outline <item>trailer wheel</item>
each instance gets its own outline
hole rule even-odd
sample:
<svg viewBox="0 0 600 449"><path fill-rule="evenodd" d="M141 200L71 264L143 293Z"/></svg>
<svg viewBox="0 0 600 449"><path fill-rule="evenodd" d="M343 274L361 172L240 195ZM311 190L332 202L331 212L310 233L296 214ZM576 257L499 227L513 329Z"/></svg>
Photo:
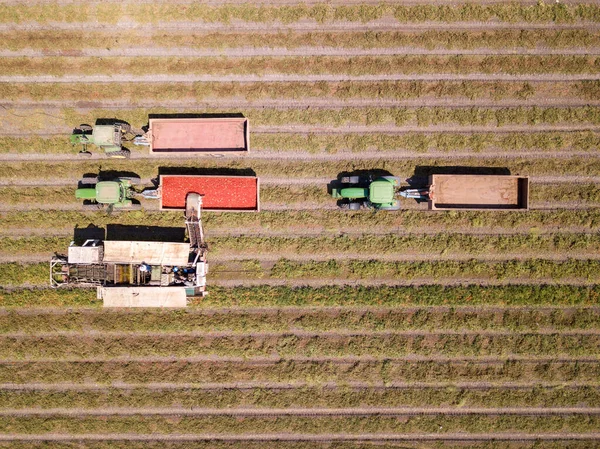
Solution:
<svg viewBox="0 0 600 449"><path fill-rule="evenodd" d="M122 150L116 152L108 153L108 156L112 158L129 159L131 155L131 154L130 150L126 149L120 149Z"/></svg>
<svg viewBox="0 0 600 449"><path fill-rule="evenodd" d="M119 177L118 179L122 181L128 181L133 185L138 185L141 183L141 179L138 177Z"/></svg>
<svg viewBox="0 0 600 449"><path fill-rule="evenodd" d="M83 177L80 182L83 185L96 185L98 182L98 178L97 176L95 177Z"/></svg>

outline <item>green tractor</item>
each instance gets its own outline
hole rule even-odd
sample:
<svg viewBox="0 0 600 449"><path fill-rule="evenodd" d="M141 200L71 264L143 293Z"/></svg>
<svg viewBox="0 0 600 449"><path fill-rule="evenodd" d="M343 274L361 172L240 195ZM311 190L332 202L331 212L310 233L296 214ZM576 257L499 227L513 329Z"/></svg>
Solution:
<svg viewBox="0 0 600 449"><path fill-rule="evenodd" d="M70 141L72 145L82 144L82 148L78 155L90 157L91 153L87 147L92 144L104 150L106 155L113 158L130 158L130 151L122 146L124 142L132 141L136 136L132 131L131 126L125 123L114 123L112 124L98 124L94 127L84 124L74 129L70 137Z"/></svg>
<svg viewBox="0 0 600 449"><path fill-rule="evenodd" d="M369 175L349 176L341 177L331 188L331 193L332 197L338 199L338 206L343 209L356 210L363 208L392 211L400 209L400 202L398 198L399 194L400 178L393 176L381 176L377 177Z"/></svg>
<svg viewBox="0 0 600 449"><path fill-rule="evenodd" d="M113 180L99 181L98 177L85 177L79 182L80 186L75 193L76 198L83 200L83 208L87 210L99 210L107 207L109 214L113 209L124 210L137 210L141 208L140 203L132 199L138 195L133 186L140 183L140 179L136 177L121 177Z"/></svg>

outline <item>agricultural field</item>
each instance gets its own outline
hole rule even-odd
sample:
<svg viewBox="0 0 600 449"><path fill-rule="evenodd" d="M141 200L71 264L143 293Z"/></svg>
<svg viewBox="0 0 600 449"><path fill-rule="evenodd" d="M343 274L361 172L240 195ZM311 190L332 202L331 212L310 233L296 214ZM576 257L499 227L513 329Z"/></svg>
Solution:
<svg viewBox="0 0 600 449"><path fill-rule="evenodd" d="M0 8L0 449L135 448L210 449L521 448L600 448L600 5L591 1L532 1L320 0L128 1L7 0ZM160 211L157 202L142 199L142 210L113 213L83 210L73 191L84 173L134 172L147 185L161 171L255 174L261 179L261 212L203 213L210 266L207 297L192 299L185 310L103 309L94 289L50 289L48 261L85 232L144 234L146 228L184 228L182 212ZM530 211L428 211L425 204L403 199L400 212L342 211L327 192L327 184L342 173L375 170L406 178L463 167L530 176ZM142 128L150 114L241 113L250 120L250 153L241 155L163 157L131 145L130 160L108 159L100 149L82 159L68 141L74 126L112 117Z"/></svg>

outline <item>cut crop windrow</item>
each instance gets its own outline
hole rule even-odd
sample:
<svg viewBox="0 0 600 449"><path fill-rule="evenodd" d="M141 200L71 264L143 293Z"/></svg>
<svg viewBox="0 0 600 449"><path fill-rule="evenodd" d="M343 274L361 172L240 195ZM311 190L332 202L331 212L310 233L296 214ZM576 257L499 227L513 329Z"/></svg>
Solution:
<svg viewBox="0 0 600 449"><path fill-rule="evenodd" d="M472 308L463 306L408 307L400 305L391 308L373 307L341 307L315 308L311 307L254 309L240 307L229 309L143 310L118 311L110 309L23 309L4 309L0 314L0 335L7 334L32 335L42 333L128 332L151 333L174 333L189 332L193 333L226 332L236 333L305 331L310 332L396 331L401 332L455 331L540 332L573 332L600 329L600 307L543 307L537 306L512 308L476 306Z"/></svg>
<svg viewBox="0 0 600 449"><path fill-rule="evenodd" d="M341 386L335 387L303 386L277 389L270 387L209 389L197 387L161 388L146 388L139 386L134 388L102 387L90 390L73 388L62 390L53 388L21 389L3 390L0 394L2 398L1 407L10 409L35 408L49 409L63 407L86 409L116 407L158 407L217 408L248 407L256 408L319 407L418 407L424 404L441 407L597 407L600 403L600 388L591 386L570 386L514 388L493 387L473 389L455 386L386 388Z"/></svg>
<svg viewBox="0 0 600 449"><path fill-rule="evenodd" d="M247 361L218 361L205 359L197 362L173 359L169 361L103 361L69 362L65 361L29 362L15 361L0 363L0 383L26 383L33 382L62 383L66 382L73 383L94 382L106 385L125 382L136 383L154 382L159 379L163 382L192 382L196 383L213 382L307 382L314 385L326 382L367 382L378 384L395 381L410 382L465 382L469 381L490 382L516 381L539 382L596 382L600 375L600 366L598 362L577 360L567 361L548 361L500 359L496 361L466 361L459 359L448 361L415 360L405 361L379 360L338 362L323 360L307 361L285 360L255 363Z"/></svg>
<svg viewBox="0 0 600 449"><path fill-rule="evenodd" d="M85 57L21 57L3 58L3 63L0 67L0 77L29 76L40 74L57 76L74 75L109 75L117 72L122 74L143 75L149 72L160 74L179 74L228 75L249 73L261 75L274 74L301 75L336 74L347 74L353 76L383 74L462 74L473 73L492 74L501 72L512 75L557 73L564 74L599 74L599 57L588 55L443 55L407 55L385 56L319 56L315 57L293 56L278 56L236 57L233 65L230 57L159 57L141 56L137 57L111 56L101 58Z"/></svg>
<svg viewBox="0 0 600 449"><path fill-rule="evenodd" d="M29 49L70 52L73 48L86 49L109 49L114 50L143 47L147 45L160 48L179 48L212 49L261 47L295 49L304 47L364 49L390 48L457 49L528 49L532 50L540 47L548 49L589 48L600 48L600 33L576 25L572 28L559 30L543 29L464 30L390 31L381 30L376 33L369 31L285 31L267 29L251 33L233 31L184 33L173 30L168 33L131 30L119 30L120 32L89 30L14 30L10 32L0 32L0 40L5 48L14 51Z"/></svg>
<svg viewBox="0 0 600 449"><path fill-rule="evenodd" d="M6 4L0 13L0 22L20 24L26 22L48 23L53 22L80 22L86 18L93 17L100 23L114 25L121 16L138 23L179 22L183 20L200 22L228 24L233 21L254 22L266 24L277 22L288 24L308 20L323 24L342 21L363 23L391 16L401 23L441 22L440 23L473 21L478 22L496 21L510 23L522 22L531 23L574 23L600 20L600 8L593 4L495 4L478 4L466 3L451 5L404 5L392 3L335 5L319 3L312 5L303 4L291 5L269 5L245 3L215 6L190 3L153 3L129 4L97 3L88 5L44 3L34 5L22 4Z"/></svg>
<svg viewBox="0 0 600 449"><path fill-rule="evenodd" d="M294 160L253 160L251 170L247 164L241 165L240 160L202 159L195 159L161 161L157 159L135 160L116 162L112 160L103 161L101 169L106 173L125 171L137 174L140 178L150 179L155 178L161 168L172 172L176 169L178 175L191 174L211 174L220 175L229 174L279 178L322 178L324 188L329 180L335 180L340 173L351 172L359 170L375 172L388 171L405 179L415 175L424 177L433 173L446 173L460 162L460 166L471 167L471 174L495 172L505 174L510 173L532 176L567 176L575 173L579 176L600 176L600 156L589 156L579 155L567 158L528 158L517 155L513 157L463 157L459 159L446 156L418 156L411 158L390 160L383 157L361 159L356 161L346 160L309 160L299 163ZM52 184L51 180L64 179L75 183L86 173L98 173L98 162L56 161L51 162L31 161L5 161L0 166L0 178L5 186L11 181L19 181L23 185L29 179L34 184Z"/></svg>
<svg viewBox="0 0 600 449"><path fill-rule="evenodd" d="M490 127L486 132L502 131L502 127L515 126L529 126L531 131L536 131L535 125L566 127L566 131L594 131L600 123L600 107L591 106L573 107L519 107L494 108L478 107L380 107L354 107L307 109L240 109L236 111L247 117L255 128L264 128L260 131L280 131L281 126L293 132L295 126L308 127L308 132L315 130L353 126L373 127L372 133L383 131L376 126L385 126L387 131L402 130L401 127L433 127L437 125L451 125L465 127ZM7 109L3 111L5 124L12 127L10 131L44 131L49 124L39 122L38 114L51 115L52 132L63 128L67 134L78 123L94 123L100 117L115 115L115 110L95 109L88 109L83 112L68 108L34 110L24 119L22 111ZM163 108L129 109L119 111L119 119L138 127L147 123L150 114L199 113L197 109L183 108L179 111ZM202 109L203 113L224 113L219 109Z"/></svg>
<svg viewBox="0 0 600 449"><path fill-rule="evenodd" d="M332 98L342 101L359 100L387 100L404 101L424 98L435 99L461 98L470 100L489 101L512 100L532 103L545 100L549 97L559 102L593 100L598 100L598 81L563 82L479 81L426 81L358 81L282 82L202 82L180 83L99 83L90 84L70 83L0 83L0 96L8 101L47 101L69 103L80 100L82 94L89 97L91 106L102 101L110 101L120 105L141 105L152 103L191 101L220 102L229 99L234 102L241 98L250 103L265 101L302 100Z"/></svg>
<svg viewBox="0 0 600 449"><path fill-rule="evenodd" d="M184 334L155 336L146 334L136 335L64 335L0 336L0 360L75 360L79 359L105 361L115 358L174 357L243 357L248 360L257 357L372 357L378 359L404 357L503 357L526 356L595 357L600 356L600 335L583 334L551 334L529 333L501 334L474 333L460 334L421 334L411 335L390 333L382 334L282 334L191 335Z"/></svg>
<svg viewBox="0 0 600 449"><path fill-rule="evenodd" d="M516 234L510 235L488 235L448 233L441 233L433 235L416 233L408 235L385 234L381 235L349 235L292 237L274 236L215 236L210 238L211 254L235 256L238 260L251 259L257 254L278 256L282 254L291 255L308 256L317 254L324 258L329 254L358 254L371 255L375 259L380 255L400 256L404 259L410 256L440 254L449 258L453 256L482 256L507 254L512 257L517 254L522 258L553 254L563 257L578 257L597 255L600 250L600 235L587 233L582 234L558 233L539 235ZM0 255L20 254L43 255L55 252L64 253L72 240L71 236L57 237L32 236L34 237L0 237ZM5 263L1 271L11 272L13 268ZM77 243L82 245L83 241L78 239ZM15 268L15 274L20 270Z"/></svg>
<svg viewBox="0 0 600 449"><path fill-rule="evenodd" d="M441 232L445 233L486 234L517 234L530 233L534 235L560 232L569 229L576 233L590 233L600 230L600 210L596 208L582 209L531 210L526 213L518 212L492 212L454 211L434 214L426 210L421 211L407 210L397 214L377 214L366 211L340 214L339 210L299 211L265 211L258 214L229 214L209 212L202 215L206 228L226 235L257 234L277 235L293 232L300 235L352 233L366 233L376 225L379 233L413 233L422 234L425 229L429 233ZM105 227L110 224L133 225L144 223L149 226L181 227L181 214L177 212L163 212L133 211L115 216L108 216L104 213L88 213L70 210L51 211L46 210L0 212L4 232L17 231L16 235L27 236L39 230L46 236L72 236L74 228L85 228L90 226ZM64 240L54 241L52 245L61 245ZM10 240L2 243L12 245Z"/></svg>
<svg viewBox="0 0 600 449"><path fill-rule="evenodd" d="M455 152L492 153L501 151L517 155L521 152L594 152L600 145L600 134L593 131L568 131L562 132L494 133L426 133L410 132L397 134L374 133L325 135L316 133L310 134L286 133L252 133L252 151L324 153L350 152L355 153L374 151L385 153L399 151L413 152L418 155L433 152L445 152L451 154ZM74 154L74 149L65 138L60 136L47 138L31 136L29 137L0 137L0 153L47 154ZM130 150L134 152L146 153L146 150L131 146Z"/></svg>
<svg viewBox="0 0 600 449"><path fill-rule="evenodd" d="M124 433L145 434L195 434L202 433L215 434L276 433L299 433L318 434L345 433L351 434L378 433L427 433L436 428L439 434L454 432L482 433L491 431L502 432L545 432L594 432L600 425L600 417L592 415L525 416L513 415L498 415L494 416L476 415L455 416L442 414L429 416L328 416L303 416L247 417L241 418L234 416L183 416L174 414L165 416L140 415L136 416L111 416L87 417L83 416L17 417L0 417L0 426L5 433L20 434L50 434L54 433L83 434L87 433L96 434Z"/></svg>
<svg viewBox="0 0 600 449"><path fill-rule="evenodd" d="M501 306L513 305L528 306L596 306L600 297L600 286L559 285L514 285L492 286L472 285L450 286L435 285L413 286L341 287L337 286L316 288L310 287L261 286L228 288L211 286L211 296L189 301L190 306L203 308L228 307L269 307L341 306L377 306L381 307L445 305L450 306L483 304ZM0 290L0 307L101 307L101 302L97 300L95 291L87 289L16 289L12 290Z"/></svg>

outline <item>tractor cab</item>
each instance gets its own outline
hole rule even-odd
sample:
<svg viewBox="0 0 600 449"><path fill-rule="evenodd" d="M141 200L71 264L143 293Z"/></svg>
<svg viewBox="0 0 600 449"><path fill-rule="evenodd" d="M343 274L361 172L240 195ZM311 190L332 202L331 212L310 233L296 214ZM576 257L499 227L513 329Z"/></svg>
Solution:
<svg viewBox="0 0 600 449"><path fill-rule="evenodd" d="M95 206L95 208L101 208L106 205L116 208L138 209L137 204L132 203L132 198L136 195L136 191L131 186L139 180L132 178L118 178L117 180L105 181L100 181L92 185L85 185L86 181L81 183L82 187L75 190L76 199L80 199L84 200L84 205Z"/></svg>
<svg viewBox="0 0 600 449"><path fill-rule="evenodd" d="M392 176L383 176L375 178L374 176L366 175L358 176L342 177L340 181L340 187L332 188L331 193L333 197L339 199L338 205L343 208L353 210L358 210L362 207L372 208L378 210L396 210L400 209L400 203L397 197L400 182L399 178Z"/></svg>

